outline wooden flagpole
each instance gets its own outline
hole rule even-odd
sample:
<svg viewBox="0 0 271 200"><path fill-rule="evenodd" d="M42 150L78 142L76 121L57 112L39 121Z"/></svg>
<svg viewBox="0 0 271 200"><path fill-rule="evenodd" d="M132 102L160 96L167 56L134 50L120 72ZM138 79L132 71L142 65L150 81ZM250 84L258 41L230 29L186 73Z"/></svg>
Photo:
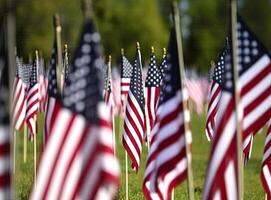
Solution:
<svg viewBox="0 0 271 200"><path fill-rule="evenodd" d="M61 36L61 31L60 18L58 14L55 14L54 17L55 36L56 40L57 60L56 62L57 66L56 72L57 70L57 84L58 90L62 97L63 91L63 86L61 78L62 68L63 63L62 56Z"/></svg>
<svg viewBox="0 0 271 200"><path fill-rule="evenodd" d="M125 200L128 200L129 199L129 195L127 194L129 194L128 181L129 181L128 178L128 158L127 151L125 151Z"/></svg>
<svg viewBox="0 0 271 200"><path fill-rule="evenodd" d="M23 157L24 163L26 163L27 157L27 125L25 122L24 127L24 153Z"/></svg>
<svg viewBox="0 0 271 200"><path fill-rule="evenodd" d="M240 89L238 83L238 51L237 30L237 1L235 0L230 0L231 31L231 52L232 56L233 76L234 100L236 113L236 127L237 131L236 140L237 154L238 186L239 191L238 193L238 197L239 199L243 199L243 165L242 144L242 129L240 121L241 121L241 117L242 117L239 109L240 97Z"/></svg>
<svg viewBox="0 0 271 200"><path fill-rule="evenodd" d="M176 36L179 62L180 71L181 89L182 93L183 93L184 85L184 81L183 83L184 77L184 63L183 56L182 41L181 36L180 19L178 7L176 1L174 1L173 4L174 24ZM191 161L192 161L191 151L190 147L189 142L191 138L189 127L187 122L186 124L187 118L186 120L187 117L184 113L184 125L185 135L186 145L185 143L186 148L187 166L187 172L188 192L189 200L194 200L194 192L193 177ZM188 110L187 103L186 101L182 101L184 111Z"/></svg>

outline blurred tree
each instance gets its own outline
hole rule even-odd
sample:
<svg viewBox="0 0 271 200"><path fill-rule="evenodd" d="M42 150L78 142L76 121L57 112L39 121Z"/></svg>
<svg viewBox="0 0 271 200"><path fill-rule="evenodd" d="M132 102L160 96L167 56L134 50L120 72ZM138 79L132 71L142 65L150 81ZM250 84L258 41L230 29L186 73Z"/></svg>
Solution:
<svg viewBox="0 0 271 200"><path fill-rule="evenodd" d="M227 23L228 15L228 0L222 0L218 1L214 0L207 0L203 1L197 0L191 0L189 4L188 14L190 17L189 33L185 41L185 46L184 55L186 64L193 67L200 71L207 71L210 67L210 61L217 58L219 52L223 47L225 39L228 29L228 21Z"/></svg>
<svg viewBox="0 0 271 200"><path fill-rule="evenodd" d="M257 0L243 1L245 0L241 1L240 9L242 17L246 21L248 25L252 30L268 49L270 53L271 49L271 4L270 0Z"/></svg>
<svg viewBox="0 0 271 200"><path fill-rule="evenodd" d="M135 47L136 41L140 41L143 58L148 58L150 50L150 46L155 46L161 58L162 54L162 49L166 44L168 35L161 16L159 12L157 2L154 0L143 1L145 0L132 0L128 1L122 0L94 0L93 5L98 27L100 31L106 55L111 54L114 58L119 57L121 47L125 48L125 52L132 60L135 54ZM74 49L75 47L82 22L82 17L80 1L68 0L60 0L56 1L52 0L44 0L26 1L18 1L16 10L17 18L17 35L18 51L26 57L28 56L28 52L34 52L35 49L40 49L46 58L49 58L53 42L53 27L52 16L56 11L61 15L63 43L68 43L70 49Z"/></svg>

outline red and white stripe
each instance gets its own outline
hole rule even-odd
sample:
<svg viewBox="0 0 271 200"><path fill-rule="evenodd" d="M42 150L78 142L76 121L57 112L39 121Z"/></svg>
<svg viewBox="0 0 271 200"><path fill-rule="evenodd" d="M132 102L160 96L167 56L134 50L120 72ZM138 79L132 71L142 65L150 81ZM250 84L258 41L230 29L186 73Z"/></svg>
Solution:
<svg viewBox="0 0 271 200"><path fill-rule="evenodd" d="M267 195L268 199L270 199L271 197L271 120L269 120L268 127L268 129L265 142L263 157L261 169L261 178L262 184Z"/></svg>
<svg viewBox="0 0 271 200"><path fill-rule="evenodd" d="M143 110L141 109L139 104L131 91L129 91L125 115L124 124L124 130L122 142L123 142L124 147L132 161L132 167L137 173L140 163L143 141L145 130L145 118Z"/></svg>
<svg viewBox="0 0 271 200"><path fill-rule="evenodd" d="M39 75L39 80L38 80L40 88L39 86L39 97L40 111L44 112L46 107L46 96L48 83L48 79L47 81L47 84L46 81L47 78L44 77L44 75Z"/></svg>
<svg viewBox="0 0 271 200"><path fill-rule="evenodd" d="M13 117L12 119L15 130L20 130L22 127L25 121L26 111L26 98L25 89L25 85L21 78L17 77L15 77L14 81L12 99L12 111Z"/></svg>
<svg viewBox="0 0 271 200"><path fill-rule="evenodd" d="M143 187L143 191L146 199L170 199L172 189L186 178L187 174L187 164L188 160L186 156L186 141L190 145L192 141L191 133L188 129L185 133L184 127L184 123L189 123L190 119L189 112L188 110L183 111L183 101L188 101L188 95L185 89L182 96L180 91L176 93L176 96L169 100L158 108L156 121L152 132L151 145L150 151L148 157L147 164L144 176ZM188 151L189 157L192 156Z"/></svg>
<svg viewBox="0 0 271 200"><path fill-rule="evenodd" d="M216 132L213 140L206 178L205 182L203 200L215 199L232 199L230 200L238 199L237 163L236 142L236 116L234 104L234 100L231 93L226 92L222 92L220 102L218 107L217 116Z"/></svg>
<svg viewBox="0 0 271 200"><path fill-rule="evenodd" d="M26 121L30 130L31 135L32 134L36 134L36 121L35 119L39 109L39 85L37 82L33 87L29 88L27 95L27 99L26 114Z"/></svg>
<svg viewBox="0 0 271 200"><path fill-rule="evenodd" d="M205 131L208 141L210 141L213 139L214 135L215 126L216 122L217 112L219 101L221 97L221 88L219 84L217 82L213 81L210 88L209 97L209 102L206 121Z"/></svg>
<svg viewBox="0 0 271 200"><path fill-rule="evenodd" d="M160 91L160 87L146 87L146 96L145 94L146 100L146 107L145 105L146 113L146 126L150 128L148 129L151 131L154 125L155 120L156 116L156 112L159 101Z"/></svg>
<svg viewBox="0 0 271 200"><path fill-rule="evenodd" d="M38 171L37 184L36 189L34 186L30 199L114 199L116 194L119 181L119 165L113 154L112 141L112 130L109 111L102 102L98 107L98 111L100 118L98 124L95 125L90 123L81 115L76 115L69 110L61 107L59 103L55 103L53 121L50 130L50 136L42 156Z"/></svg>
<svg viewBox="0 0 271 200"><path fill-rule="evenodd" d="M8 126L0 125L0 199L12 199L11 197L12 192L11 191L11 167L10 148L10 137L9 128Z"/></svg>
<svg viewBox="0 0 271 200"><path fill-rule="evenodd" d="M242 104L244 118L243 119L243 149L246 157L249 157L251 149L251 145L253 137L252 136L258 132L268 121L270 119L271 99L271 61L269 55L265 54L253 65L243 74L240 76L241 98L241 106Z"/></svg>
<svg viewBox="0 0 271 200"><path fill-rule="evenodd" d="M129 90L131 79L132 78L121 78L121 83L120 81L121 85L120 84L121 91L120 89L121 95L121 103L124 109L126 107L126 103Z"/></svg>
<svg viewBox="0 0 271 200"><path fill-rule="evenodd" d="M44 135L44 143L46 144L48 140L50 132L49 131L51 127L50 127L53 120L53 116L55 116L55 114L53 113L55 110L54 108L56 103L56 99L54 97L48 96L47 107L46 105L45 120L45 124L44 128L45 126Z"/></svg>

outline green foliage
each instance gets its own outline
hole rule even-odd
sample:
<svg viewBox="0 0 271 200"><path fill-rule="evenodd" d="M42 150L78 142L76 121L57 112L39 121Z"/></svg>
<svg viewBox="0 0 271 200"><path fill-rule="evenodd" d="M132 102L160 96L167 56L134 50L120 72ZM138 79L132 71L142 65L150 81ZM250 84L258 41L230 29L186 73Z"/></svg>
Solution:
<svg viewBox="0 0 271 200"><path fill-rule="evenodd" d="M114 63L120 57L120 49L124 48L126 53L132 62L134 58L136 41L140 42L144 61L148 59L151 45L155 47L158 60L162 56L162 48L166 46L171 24L170 13L172 0L93 0L93 8L97 24L102 37L105 55L112 54ZM80 0L75 1L73 0L22 0L18 1L12 0L15 4L16 21L17 29L17 39L18 53L27 59L29 52L33 54L34 50L38 49L42 51L45 58L49 59L54 36L52 17L55 12L59 13L61 17L62 27L62 40L69 45L70 55L73 53L81 27L83 20ZM216 59L224 44L224 41L229 29L229 0L179 0L181 10L185 65L194 67L200 71L207 71L210 67L210 61ZM251 1L240 0L239 11L245 20L251 28L263 42L271 51L271 42L270 37L271 33L270 12L271 4L269 0L249 0ZM6 0L0 1L0 20L7 9L5 4Z"/></svg>

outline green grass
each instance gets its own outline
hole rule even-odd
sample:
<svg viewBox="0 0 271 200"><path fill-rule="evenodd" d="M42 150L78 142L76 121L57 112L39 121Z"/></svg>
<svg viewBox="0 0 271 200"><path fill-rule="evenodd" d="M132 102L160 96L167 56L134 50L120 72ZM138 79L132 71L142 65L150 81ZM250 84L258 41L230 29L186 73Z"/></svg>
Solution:
<svg viewBox="0 0 271 200"><path fill-rule="evenodd" d="M192 156L192 163L194 179L194 190L196 199L201 199L206 169L208 163L210 144L207 140L205 135L204 128L205 119L204 114L200 116L193 114L191 124L193 137ZM23 133L17 133L16 162L15 185L16 188L15 193L16 199L28 199L33 182L33 170L34 166L33 161L33 142L28 141L27 146L28 155L26 164L23 161ZM254 144L251 158L248 164L245 168L244 175L244 199L264 199L264 193L262 188L259 174L260 170L263 149L265 136L265 131L261 134L257 135L254 140ZM128 173L129 175L129 200L135 200L144 199L142 191L142 182L146 160L147 148L144 146L140 168L138 174L131 170L131 164L129 160L129 169ZM118 192L118 199L125 199L125 154L122 146L119 129L122 125L122 121L116 119L116 133L117 155L118 156L121 168L121 185ZM175 189L175 200L183 199L187 199L187 185L185 181ZM37 144L40 150L42 142L42 137L41 133L43 124L42 123L42 116L39 116L39 122L38 142Z"/></svg>

